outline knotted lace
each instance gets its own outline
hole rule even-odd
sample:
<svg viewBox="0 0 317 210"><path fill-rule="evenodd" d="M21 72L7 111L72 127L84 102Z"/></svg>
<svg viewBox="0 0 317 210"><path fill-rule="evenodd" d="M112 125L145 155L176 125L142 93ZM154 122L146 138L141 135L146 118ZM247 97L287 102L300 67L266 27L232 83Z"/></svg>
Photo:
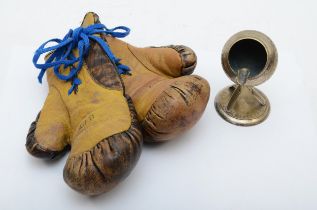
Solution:
<svg viewBox="0 0 317 210"><path fill-rule="evenodd" d="M95 41L99 44L110 59L117 67L119 74L129 74L130 69L127 65L120 64L120 59L116 58L110 49L106 41L105 41L100 37L95 34L103 34L110 35L114 37L121 38L126 37L130 33L130 29L124 26L120 26L110 29L108 29L105 25L97 23L99 24L94 24L87 27L79 27L73 30L71 29L62 40L57 38L49 40L41 45L36 51L33 59L33 63L35 67L41 70L38 76L39 83L42 83L42 79L47 69L53 67L54 73L60 80L71 81L72 85L68 92L69 96L75 89L75 93L78 87L81 83L81 81L78 77L78 74L82 67L85 56L88 54L91 40ZM38 63L40 56L51 51L51 54L46 61L42 64ZM66 68L70 66L70 70L67 75L63 74L59 71L60 67ZM46 47L48 43L52 43L50 42L57 43L55 46ZM74 49L78 49L78 54L77 58L74 53Z"/></svg>

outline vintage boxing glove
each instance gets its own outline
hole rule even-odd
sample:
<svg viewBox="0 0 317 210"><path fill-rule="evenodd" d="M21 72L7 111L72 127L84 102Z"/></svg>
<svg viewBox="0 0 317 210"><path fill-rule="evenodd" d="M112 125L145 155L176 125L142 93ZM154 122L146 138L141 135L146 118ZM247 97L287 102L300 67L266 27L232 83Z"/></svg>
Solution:
<svg viewBox="0 0 317 210"><path fill-rule="evenodd" d="M138 48L115 38L110 36L102 35L103 39L107 41L113 53L121 59L121 63L130 67L132 76L124 75L122 76L126 89L127 93L132 99L136 109L138 117L145 135L149 137L144 141L155 142L169 140L174 138L185 131L191 128L199 119L203 113L208 102L210 93L210 88L208 82L200 76L194 75L188 75L193 72L196 65L196 56L192 49L185 46L177 45L172 45L164 47L156 47ZM95 22L99 22L97 14L89 13L94 16Z"/></svg>
<svg viewBox="0 0 317 210"><path fill-rule="evenodd" d="M69 186L82 193L90 195L96 195L108 191L129 175L140 156L142 143L142 135L138 125L137 116L131 99L125 93L125 88L120 77L119 73L127 73L127 67L119 63L118 59L113 56L107 44L99 36L104 33L114 36L123 37L128 33L128 29L123 27L108 29L101 25L94 24L94 19L91 13L86 15L81 27L69 32L63 40L53 39L58 43L57 47L45 48L45 44L41 46L34 57L36 66L42 69L40 79L46 70L49 87L49 92L44 105L36 120L32 123L27 136L26 149L34 156L44 158L52 158L63 151L67 145L71 145L71 150L64 169L64 179ZM46 64L37 64L38 56L43 52L51 52L46 58ZM122 30L117 32L118 28Z"/></svg>

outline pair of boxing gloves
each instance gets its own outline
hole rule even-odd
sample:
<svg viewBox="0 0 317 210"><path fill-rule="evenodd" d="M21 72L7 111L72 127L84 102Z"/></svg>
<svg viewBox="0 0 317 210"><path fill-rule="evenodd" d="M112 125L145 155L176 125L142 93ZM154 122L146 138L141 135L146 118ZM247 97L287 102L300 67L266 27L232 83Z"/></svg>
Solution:
<svg viewBox="0 0 317 210"><path fill-rule="evenodd" d="M85 56L81 67L75 75L80 82L75 91L68 95L69 88L73 88L75 81L61 80L56 74L66 75L72 73L78 63L74 65L61 65L57 68L47 68L46 72L49 92L43 107L36 119L31 125L27 136L26 147L29 153L37 157L51 159L71 147L70 153L64 168L64 179L71 188L88 195L97 195L108 191L127 177L140 157L143 141L152 142L159 142L171 140L178 135L191 128L199 119L204 111L209 99L210 91L208 82L200 76L191 75L195 68L197 59L195 54L190 48L179 45L173 45L162 47L137 48L116 38L114 32L110 30L108 34L99 33L90 34L89 49ZM85 32L81 31L74 35L71 42L66 42L75 55L74 57L83 55L82 45L73 46L80 38L87 44L87 38L80 34ZM98 16L91 12L86 14L81 28L88 28L100 23ZM46 55L46 61L56 62L64 56L55 54L53 49L50 54ZM129 66L130 74L120 74L120 68ZM100 44L101 39L105 44ZM55 59L50 59L54 55Z"/></svg>

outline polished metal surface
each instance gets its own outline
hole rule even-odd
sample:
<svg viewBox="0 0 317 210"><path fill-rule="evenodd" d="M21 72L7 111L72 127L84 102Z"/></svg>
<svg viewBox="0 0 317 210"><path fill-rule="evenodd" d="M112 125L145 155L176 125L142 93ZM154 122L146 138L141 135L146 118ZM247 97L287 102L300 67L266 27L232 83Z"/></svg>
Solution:
<svg viewBox="0 0 317 210"><path fill-rule="evenodd" d="M227 76L236 84L225 88L219 92L215 99L215 108L222 118L231 123L236 125L247 126L255 125L261 123L268 117L270 110L270 104L268 98L259 90L253 87L254 86L261 84L270 78L276 69L278 58L276 47L269 37L262 33L257 31L245 30L247 31L242 31L232 36L225 45L222 52L222 66Z"/></svg>

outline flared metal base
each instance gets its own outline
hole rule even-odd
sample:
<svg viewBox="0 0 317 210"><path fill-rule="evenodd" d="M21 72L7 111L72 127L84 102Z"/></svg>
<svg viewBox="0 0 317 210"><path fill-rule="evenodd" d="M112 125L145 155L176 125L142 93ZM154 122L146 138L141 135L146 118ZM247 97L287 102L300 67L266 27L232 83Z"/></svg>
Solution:
<svg viewBox="0 0 317 210"><path fill-rule="evenodd" d="M268 99L262 92L257 89L253 87L243 87L243 89L238 89L240 85L232 85L221 90L217 95L215 99L215 107L220 116L227 121L233 124L243 126L250 126L258 124L264 121L268 117L270 110L270 104Z"/></svg>

